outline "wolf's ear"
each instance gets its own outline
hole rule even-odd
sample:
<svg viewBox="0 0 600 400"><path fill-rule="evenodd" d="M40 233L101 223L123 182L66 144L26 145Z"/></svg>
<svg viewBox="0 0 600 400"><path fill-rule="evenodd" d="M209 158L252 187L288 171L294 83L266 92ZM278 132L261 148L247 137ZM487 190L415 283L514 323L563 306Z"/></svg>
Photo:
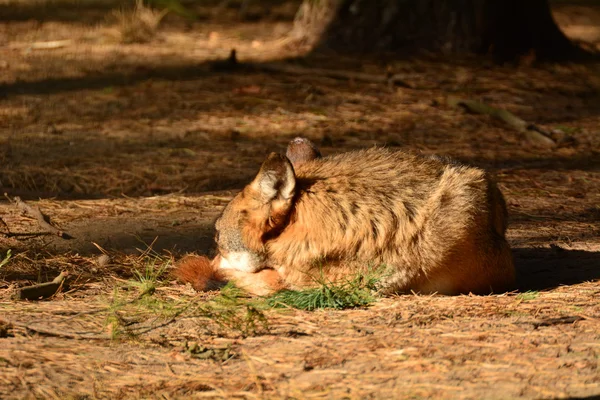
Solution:
<svg viewBox="0 0 600 400"><path fill-rule="evenodd" d="M251 184L252 188L257 192L265 203L276 201L280 201L287 202L291 201L295 193L296 180L292 165L286 157L276 153L271 153L263 163L255 179Z"/></svg>
<svg viewBox="0 0 600 400"><path fill-rule="evenodd" d="M244 190L245 194L250 196L254 205L252 212L247 213L244 229L244 236L247 244L253 243L252 246L260 246L267 240L269 235L284 228L293 205L296 188L296 180L294 170L289 160L284 156L272 152L263 163L256 177Z"/></svg>
<svg viewBox="0 0 600 400"><path fill-rule="evenodd" d="M300 137L296 137L296 138L289 142L286 153L286 156L290 161L295 168L302 164L306 162L321 158L321 154L317 146L313 142L308 139Z"/></svg>

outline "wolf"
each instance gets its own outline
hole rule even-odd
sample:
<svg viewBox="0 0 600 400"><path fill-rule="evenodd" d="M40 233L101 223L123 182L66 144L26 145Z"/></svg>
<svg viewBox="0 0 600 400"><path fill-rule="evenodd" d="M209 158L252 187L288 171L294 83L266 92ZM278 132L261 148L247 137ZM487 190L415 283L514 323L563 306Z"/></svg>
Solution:
<svg viewBox="0 0 600 400"><path fill-rule="evenodd" d="M453 295L464 293L488 294L508 290L514 282L515 272L511 250L505 236L507 225L507 211L504 197L487 171L442 157L417 155L409 152L377 147L322 157L311 141L302 142L295 139L288 148L287 157L276 153L269 154L252 181L232 199L215 223L217 255L212 261L198 257L188 258L178 266L185 281L202 282L194 286L203 290L216 281L233 281L251 294L264 295L283 289L301 289L317 285L320 280L341 281L376 267L382 269L379 289L382 294L411 292Z"/></svg>

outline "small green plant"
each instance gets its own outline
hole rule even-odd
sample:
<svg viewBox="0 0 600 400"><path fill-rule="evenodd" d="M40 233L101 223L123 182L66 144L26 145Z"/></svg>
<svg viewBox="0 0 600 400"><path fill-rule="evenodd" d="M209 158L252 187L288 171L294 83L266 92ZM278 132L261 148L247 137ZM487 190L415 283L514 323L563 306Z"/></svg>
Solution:
<svg viewBox="0 0 600 400"><path fill-rule="evenodd" d="M351 279L341 282L329 282L322 276L314 280L320 285L318 287L297 291L286 290L277 293L267 299L267 303L272 307L292 307L298 309L311 311L311 310L327 308L338 309L343 309L361 307L373 303L376 299L374 292L378 283L381 278L381 269L363 273L359 273Z"/></svg>
<svg viewBox="0 0 600 400"><path fill-rule="evenodd" d="M518 294L516 297L518 300L523 301L530 301L535 299L540 296L538 291L526 291L526 292Z"/></svg>
<svg viewBox="0 0 600 400"><path fill-rule="evenodd" d="M118 288L114 287L112 300L108 308L108 314L103 325L108 332L112 340L116 339L123 333L122 320L119 311L128 303L119 296Z"/></svg>
<svg viewBox="0 0 600 400"><path fill-rule="evenodd" d="M128 281L124 288L137 288L135 295L124 297L117 287L107 310L106 327L112 338L123 337L134 338L140 334L172 322L178 317L197 318L199 327L219 335L248 337L268 333L270 328L265 310L269 308L291 307L304 310L312 310L324 308L342 309L366 306L376 300L375 289L382 276L381 269L364 272L342 282L330 282L322 276L316 279L318 287L300 291L285 291L266 298L250 298L241 290L230 283L224 286L216 296L206 301L192 301L188 298L175 300L171 298L166 299L157 294L157 288L163 284L162 280L171 264L171 260L155 254L142 257L143 264L134 273L134 278Z"/></svg>
<svg viewBox="0 0 600 400"><path fill-rule="evenodd" d="M12 253L11 254L11 249L8 249L6 254L4 258L0 261L0 268L4 267L9 261L11 257Z"/></svg>
<svg viewBox="0 0 600 400"><path fill-rule="evenodd" d="M154 294L156 287L162 283L161 279L167 270L171 266L172 260L170 259L166 259L157 255L156 257L148 258L145 263L144 267L142 271L138 270L134 270L134 276L136 279L131 280L128 282L130 286L135 287L139 289L139 296L140 298L145 296Z"/></svg>
<svg viewBox="0 0 600 400"><path fill-rule="evenodd" d="M123 336L134 337L138 334L151 329L154 323L160 325L161 321L172 319L184 312L190 306L189 302L169 300L154 296L156 289L163 284L163 278L171 264L172 260L155 254L151 256L145 256L139 259L143 263L143 267L133 271L134 278L126 282L125 288L136 288L137 292L134 298L126 298L120 294L119 288L115 287L112 298L108 307L105 325L113 339Z"/></svg>
<svg viewBox="0 0 600 400"><path fill-rule="evenodd" d="M196 313L198 316L209 319L215 323L222 329L235 332L243 337L255 336L269 331L268 321L263 311L264 303L260 300L252 300L244 297L244 292L229 282L221 290L220 294L210 301L205 304L198 306Z"/></svg>
<svg viewBox="0 0 600 400"><path fill-rule="evenodd" d="M170 323L190 308L190 302L174 300L166 300L147 294L143 296L138 296L131 300L127 300L119 295L118 288L116 288L112 300L107 310L107 316L104 324L112 339L116 339L122 337L134 338L139 335Z"/></svg>
<svg viewBox="0 0 600 400"><path fill-rule="evenodd" d="M209 305L199 308L199 316L205 318L209 319L218 325L222 330L231 331L238 334L243 337L256 336L269 331L268 321L262 310L251 304L247 303L242 305L231 306L226 308L216 307Z"/></svg>

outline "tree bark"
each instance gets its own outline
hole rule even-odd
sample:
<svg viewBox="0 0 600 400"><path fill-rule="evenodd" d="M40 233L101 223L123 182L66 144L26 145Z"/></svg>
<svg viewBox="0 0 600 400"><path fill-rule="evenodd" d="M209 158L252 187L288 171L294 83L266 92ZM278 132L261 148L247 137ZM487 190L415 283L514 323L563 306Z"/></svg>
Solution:
<svg viewBox="0 0 600 400"><path fill-rule="evenodd" d="M315 51L330 50L341 52L400 52L405 54L412 51L423 50L452 54L469 53L490 53L504 61L527 55L540 59L559 59L572 57L580 52L559 29L552 17L548 0L313 0L304 0L295 20L295 36L314 46Z"/></svg>

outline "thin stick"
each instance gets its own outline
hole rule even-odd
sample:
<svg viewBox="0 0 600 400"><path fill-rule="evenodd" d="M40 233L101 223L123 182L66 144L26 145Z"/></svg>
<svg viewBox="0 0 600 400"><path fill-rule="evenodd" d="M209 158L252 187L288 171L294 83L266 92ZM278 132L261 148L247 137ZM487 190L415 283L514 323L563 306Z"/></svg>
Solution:
<svg viewBox="0 0 600 400"><path fill-rule="evenodd" d="M347 71L336 70L317 68L309 68L286 64L264 63L262 64L248 64L248 66L256 70L266 71L298 75L322 76L336 79L361 81L365 82L387 84L391 86L396 85L411 88L414 86L405 81L405 77L399 74L395 74L390 76Z"/></svg>
<svg viewBox="0 0 600 400"><path fill-rule="evenodd" d="M111 337L107 335L101 335L93 333L74 333L57 330L54 330L43 327L16 322L0 318L0 322L7 325L22 328L28 330L26 331L37 333L46 336L65 338L69 339L90 340L111 340Z"/></svg>
<svg viewBox="0 0 600 400"><path fill-rule="evenodd" d="M11 232L8 226L4 220L0 217L0 226L1 226L7 231L5 232L1 232L6 235L8 235L7 236L11 234Z"/></svg>
<svg viewBox="0 0 600 400"><path fill-rule="evenodd" d="M67 272L61 272L53 281L30 286L25 287L21 288L17 291L16 297L20 300L37 300L41 298L47 298L55 294L59 290L68 274Z"/></svg>
<svg viewBox="0 0 600 400"><path fill-rule="evenodd" d="M212 70L220 70L225 71L229 70L242 69L298 75L320 76L343 80L351 80L375 83L386 84L390 86L401 86L409 88L414 88L414 86L406 81L406 77L400 74L371 74L359 72L303 67L297 65L277 63L241 63L237 58L236 50L232 49L228 58L224 60L219 60L212 63Z"/></svg>
<svg viewBox="0 0 600 400"><path fill-rule="evenodd" d="M43 214L38 207L33 207L22 201L19 196L15 196L13 200L14 204L24 213L37 220L40 227L44 230L50 233L60 237L64 239L73 239L70 235L52 225L49 221L49 217Z"/></svg>
<svg viewBox="0 0 600 400"><path fill-rule="evenodd" d="M543 129L533 124L527 122L506 110L495 108L484 103L472 100L449 97L447 100L447 104L452 107L462 106L474 113L485 114L502 121L514 129L524 134L527 139L545 147L556 147L556 142Z"/></svg>

